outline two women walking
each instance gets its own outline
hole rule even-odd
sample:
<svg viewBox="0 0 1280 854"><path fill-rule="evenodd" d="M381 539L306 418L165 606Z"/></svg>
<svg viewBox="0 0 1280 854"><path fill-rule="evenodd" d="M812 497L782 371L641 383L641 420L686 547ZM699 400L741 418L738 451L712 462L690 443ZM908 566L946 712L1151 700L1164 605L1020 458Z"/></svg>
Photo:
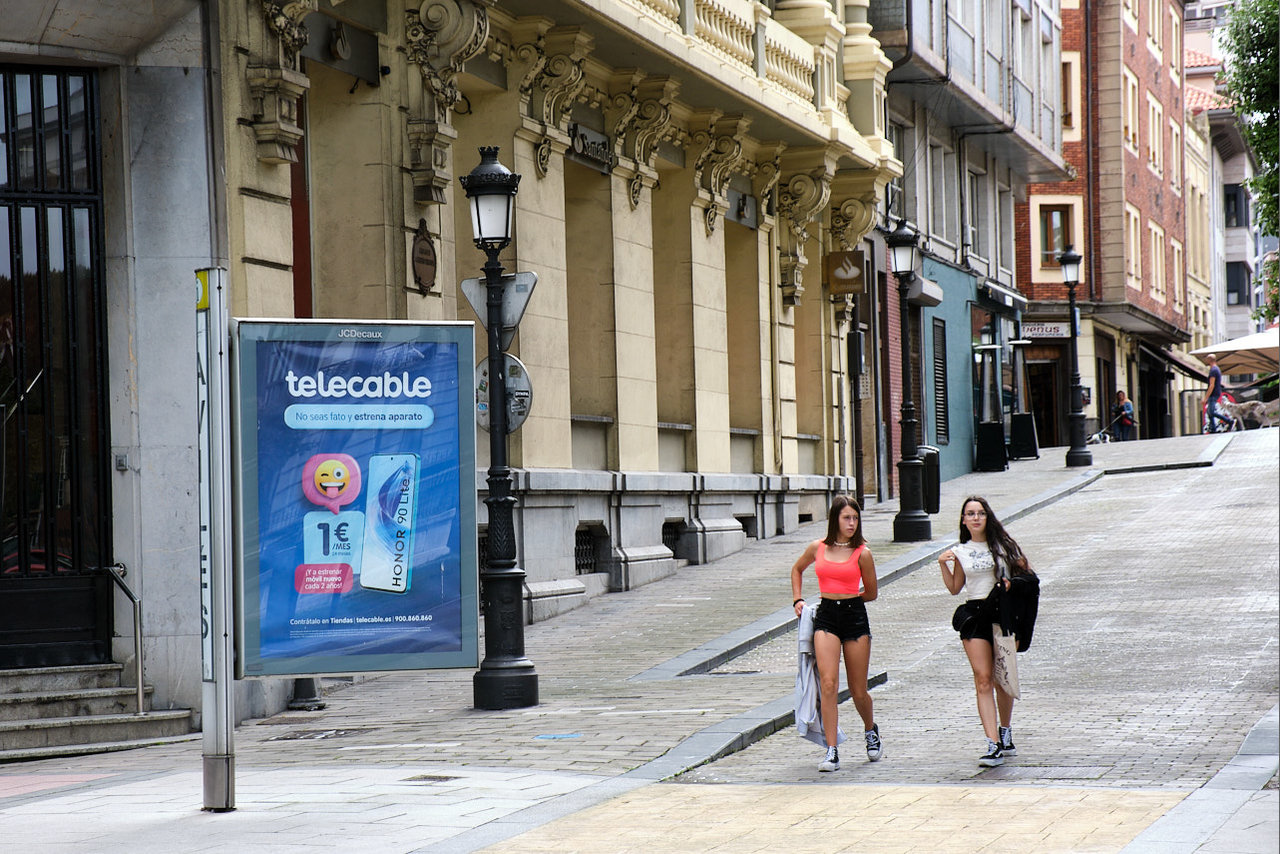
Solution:
<svg viewBox="0 0 1280 854"><path fill-rule="evenodd" d="M809 544L790 570L794 608L803 628L812 625L812 646L819 684L819 710L826 751L818 771L839 770L838 683L842 656L853 704L862 720L868 760L878 761L884 751L867 684L871 645L871 633L865 603L877 599L878 591L874 560L863 536L860 507L852 497L836 496L829 511L826 536ZM985 499L974 495L962 502L958 545L938 556L944 584L951 595L966 594L953 619L973 674L979 716L988 744L978 764L992 768L1016 753L1012 731L1013 697L993 681L995 630L1016 634L1020 651L1029 645L1038 599L1038 581L1020 547L1003 527ZM803 572L812 564L818 579L819 602L807 605L802 593Z"/></svg>

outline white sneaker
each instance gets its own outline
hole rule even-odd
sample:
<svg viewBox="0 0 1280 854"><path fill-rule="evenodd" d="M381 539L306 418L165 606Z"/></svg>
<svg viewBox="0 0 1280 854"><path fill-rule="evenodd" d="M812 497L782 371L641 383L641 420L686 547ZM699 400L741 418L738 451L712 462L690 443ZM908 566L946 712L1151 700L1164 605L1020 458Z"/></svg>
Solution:
<svg viewBox="0 0 1280 854"><path fill-rule="evenodd" d="M988 739L988 745L987 752L978 760L978 764L983 767L996 767L1004 763L1003 753L1001 747L998 743Z"/></svg>
<svg viewBox="0 0 1280 854"><path fill-rule="evenodd" d="M1012 739L1012 732L1011 727L1005 727L1001 726L999 729L999 738L1002 754L1005 757L1016 756L1016 747Z"/></svg>
<svg viewBox="0 0 1280 854"><path fill-rule="evenodd" d="M824 759L819 765L817 769L821 772L830 772L839 770L840 766L837 747L829 746Z"/></svg>
<svg viewBox="0 0 1280 854"><path fill-rule="evenodd" d="M865 732L866 750L869 761L875 762L881 758L883 751L883 746L878 731L878 724L873 724L872 730Z"/></svg>

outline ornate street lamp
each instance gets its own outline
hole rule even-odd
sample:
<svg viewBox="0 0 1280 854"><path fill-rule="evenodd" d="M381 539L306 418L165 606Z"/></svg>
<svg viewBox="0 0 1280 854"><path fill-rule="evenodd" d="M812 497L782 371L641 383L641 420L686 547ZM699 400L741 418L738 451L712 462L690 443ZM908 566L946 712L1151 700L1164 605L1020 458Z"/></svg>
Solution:
<svg viewBox="0 0 1280 854"><path fill-rule="evenodd" d="M1064 283L1068 288L1070 333L1069 340L1069 355L1071 371L1070 384L1070 396L1069 431L1070 445L1065 460L1068 468L1092 465L1092 457L1085 444L1085 416L1083 410L1083 392L1078 364L1076 291L1082 257L1074 251L1072 245L1068 244L1058 258Z"/></svg>
<svg viewBox="0 0 1280 854"><path fill-rule="evenodd" d="M524 652L523 592L525 573L517 564L513 517L512 477L507 464L508 415L505 360L501 342L504 297L503 268L497 256L511 241L513 203L521 176L510 172L497 161L498 147L480 147L481 161L469 174L459 179L469 201L475 245L487 254L485 272L489 375L490 465L488 472L488 558L480 573L485 632L485 656L473 678L473 704L480 709L522 708L538 704L537 673Z"/></svg>
<svg viewBox="0 0 1280 854"><path fill-rule="evenodd" d="M899 511L894 520L894 542L931 540L931 520L924 509L923 478L923 462L920 458L916 435L917 425L916 412L911 390L910 357L911 353L909 313L909 292L918 258L918 233L901 220L896 229L885 237L890 252L892 271L898 280L902 357L901 458L898 464L899 478Z"/></svg>

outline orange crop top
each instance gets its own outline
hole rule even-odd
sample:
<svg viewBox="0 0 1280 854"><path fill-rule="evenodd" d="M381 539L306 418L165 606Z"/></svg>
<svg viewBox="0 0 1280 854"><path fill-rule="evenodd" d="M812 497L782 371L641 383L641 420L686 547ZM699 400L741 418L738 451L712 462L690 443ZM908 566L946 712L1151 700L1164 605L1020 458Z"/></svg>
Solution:
<svg viewBox="0 0 1280 854"><path fill-rule="evenodd" d="M859 546L848 560L843 562L836 562L828 560L825 555L826 544L820 542L815 557L814 564L820 592L830 594L846 594L859 595L861 591L861 572L859 562L865 544Z"/></svg>

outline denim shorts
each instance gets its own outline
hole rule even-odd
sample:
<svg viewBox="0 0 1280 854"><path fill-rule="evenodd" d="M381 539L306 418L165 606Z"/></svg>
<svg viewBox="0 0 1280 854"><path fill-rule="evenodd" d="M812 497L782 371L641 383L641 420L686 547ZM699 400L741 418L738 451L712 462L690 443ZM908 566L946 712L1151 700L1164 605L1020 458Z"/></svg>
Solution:
<svg viewBox="0 0 1280 854"><path fill-rule="evenodd" d="M814 619L814 630L828 632L838 637L841 642L855 641L864 636L870 637L869 621L865 605L860 597L839 600L824 598L820 600Z"/></svg>

